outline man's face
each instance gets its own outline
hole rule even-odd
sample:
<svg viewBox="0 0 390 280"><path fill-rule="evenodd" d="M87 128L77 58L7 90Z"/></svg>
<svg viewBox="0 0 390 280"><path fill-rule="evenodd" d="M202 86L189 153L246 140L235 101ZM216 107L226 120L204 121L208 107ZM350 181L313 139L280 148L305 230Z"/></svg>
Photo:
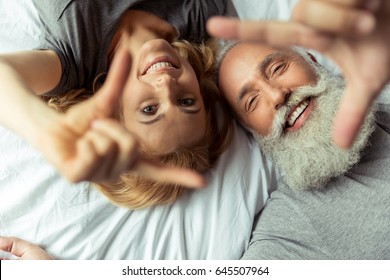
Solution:
<svg viewBox="0 0 390 280"><path fill-rule="evenodd" d="M221 66L220 79L221 88L231 106L242 123L252 132L263 152L269 157L283 170L285 182L291 187L299 189L305 189L322 187L329 179L343 174L360 160L360 152L366 144L368 137L372 131L373 113L368 117L353 147L349 150L343 150L334 145L332 138L333 118L338 107L339 101L344 89L344 82L318 66L312 66L303 56L292 50L278 50L258 45L242 45L233 49L226 57Z"/></svg>
<svg viewBox="0 0 390 280"><path fill-rule="evenodd" d="M302 86L316 83L317 79L316 73L308 62L301 56L295 52L289 49L276 49L265 45L255 44L240 43L227 54L221 66L219 76L219 85L224 95L237 116L244 125L252 129L261 135L265 136L270 132L275 115L279 108L286 103L295 90ZM286 130L292 131L300 128L308 116L313 104L308 100L300 100L304 103L297 103L286 120Z"/></svg>

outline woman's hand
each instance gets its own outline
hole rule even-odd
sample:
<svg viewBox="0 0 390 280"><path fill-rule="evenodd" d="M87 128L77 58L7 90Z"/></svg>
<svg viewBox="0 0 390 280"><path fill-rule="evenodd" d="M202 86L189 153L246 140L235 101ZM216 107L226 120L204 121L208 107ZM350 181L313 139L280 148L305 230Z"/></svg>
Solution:
<svg viewBox="0 0 390 280"><path fill-rule="evenodd" d="M142 158L138 152L138 144L134 137L115 119L119 105L119 101L130 71L131 57L126 47L120 47L113 61L106 81L101 89L92 97L86 101L76 105L63 114L58 114L55 120L46 125L41 137L37 142L38 147L52 164L57 167L61 174L73 182L77 182L85 180L103 183L117 180L123 172L132 170L158 181L163 181L180 184L189 187L203 187L205 183L203 177L193 171L172 167L165 167Z"/></svg>
<svg viewBox="0 0 390 280"><path fill-rule="evenodd" d="M120 173L131 168L137 158L137 144L132 135L125 130L114 118L122 91L127 79L130 68L130 57L127 51L122 48L115 59L105 84L93 97L82 103L75 105L64 114L59 114L53 122L48 123L37 144L39 149L43 151L49 161L68 179L73 182L85 180L97 182L106 181L117 179ZM111 129L105 129L107 121L112 125Z"/></svg>
<svg viewBox="0 0 390 280"><path fill-rule="evenodd" d="M12 237L4 237L0 236L0 250L11 254L20 259L25 260L53 260L53 257L51 256L44 250L40 247L18 238Z"/></svg>

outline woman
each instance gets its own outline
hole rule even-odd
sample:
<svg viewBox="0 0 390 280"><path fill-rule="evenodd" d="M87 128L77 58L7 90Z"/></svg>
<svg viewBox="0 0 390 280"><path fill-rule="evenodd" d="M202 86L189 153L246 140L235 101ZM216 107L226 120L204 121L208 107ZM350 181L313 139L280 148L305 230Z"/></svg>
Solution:
<svg viewBox="0 0 390 280"><path fill-rule="evenodd" d="M187 168L202 173L211 168L219 156L225 149L231 138L231 119L225 107L218 98L219 92L213 80L214 50L213 45L193 45L186 41L178 41L171 44L164 40L157 39L148 41L138 51L133 61L139 61L139 64L133 65L137 69L143 69L141 79L132 74L141 72L133 70L128 81L132 88L122 94L119 113L116 117L138 141L142 156L162 163L166 165ZM134 208L138 208L174 202L184 190L179 184L171 184L149 179L139 175L135 172L129 172L122 175L119 181L106 182L95 185L98 189L117 205ZM89 98L93 95L92 91L82 89L73 91L63 96L50 98L47 103L61 111L65 111L71 106ZM145 61L153 61L148 63L137 58L145 55L149 58ZM160 59L172 61L170 62L155 62Z"/></svg>
<svg viewBox="0 0 390 280"><path fill-rule="evenodd" d="M216 136L216 118L209 112L214 112L215 101L213 95L200 94L201 89L196 81L207 75L202 73L204 69L199 69L196 74L184 58L176 54L169 43L178 36L177 28L159 17L143 10L154 10L156 2L150 1L134 7L140 10L126 10L121 16L119 21L110 27L113 31L108 36L107 41L99 51L92 52L88 57L103 56L95 66L99 73L104 67L104 60L112 66L107 81L98 94L80 106L76 106L65 115L54 115L31 97L31 91L51 95L60 94L64 89L76 86L90 87L90 78L94 64L89 64L92 60L85 57L84 47L80 47L81 55L69 55L73 49L66 44L68 34L53 35L50 31L57 30L49 25L48 33L41 48L53 48L44 51L40 50L19 54L3 56L3 63L0 67L4 74L5 79L2 85L2 92L17 92L13 95L2 96L7 108L12 110L13 102L17 111L18 121L9 120L6 109L1 116L2 123L18 132L44 153L48 159L68 178L73 181L88 180L101 183L102 190L110 190L109 196L120 191L106 187L124 171L131 169L158 180L178 183L189 186L203 184L199 178L189 173L182 173L181 177L175 174L176 169L166 169L164 173L158 170L145 159L146 154L172 157L172 152L180 149L197 146L203 146L203 153L207 154L210 150L217 151L199 167L191 166L195 161L191 160L190 167L202 172L212 164L219 153L223 137ZM113 199L119 204L134 207L143 207L153 204L172 201L174 198L160 200L154 193L146 199L136 195L138 202L120 201ZM121 120L134 135L129 135L116 123L106 119L116 117L116 101L123 90ZM68 6L59 6L55 13L60 11L59 20L66 18L68 13L81 10L79 1L67 1ZM136 153L134 136L138 137L143 144L141 148L144 152L141 157ZM106 10L99 10L85 16L92 21ZM141 101L148 104L142 108L142 112L126 104L137 104ZM153 96L161 92L165 94L164 103ZM101 7L111 6L118 13L117 6L103 1ZM84 63L76 69L73 62L82 58ZM172 189L172 197L176 197L180 192L180 188ZM208 81L204 85L200 80L202 89L213 87ZM188 57L200 65L196 54ZM138 102L132 102L134 90L138 95ZM45 11L36 6L41 13L41 18L45 19ZM131 48L132 58L128 57L127 48ZM133 70L127 78L129 64ZM31 66L38 67L38 71L32 71ZM84 30L78 27L71 31ZM78 73L76 78L72 76L74 72ZM25 130L25 124L32 129ZM181 5L171 3L172 7ZM79 75L79 82L75 81ZM172 100L176 103L173 107ZM170 159L174 164L175 159Z"/></svg>

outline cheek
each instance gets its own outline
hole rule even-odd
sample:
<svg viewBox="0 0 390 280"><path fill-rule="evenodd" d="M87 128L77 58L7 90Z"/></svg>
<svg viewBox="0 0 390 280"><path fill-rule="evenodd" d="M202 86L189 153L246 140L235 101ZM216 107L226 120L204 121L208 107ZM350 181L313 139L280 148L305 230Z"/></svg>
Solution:
<svg viewBox="0 0 390 280"><path fill-rule="evenodd" d="M316 82L316 78L311 76L312 75L307 75L310 74L306 72L301 69L298 69L302 71L294 71L293 69L289 74L285 75L278 80L278 83L282 86L289 89L293 90L299 87L305 86L309 84L313 84Z"/></svg>
<svg viewBox="0 0 390 280"><path fill-rule="evenodd" d="M310 70L307 70L306 75L306 84L316 84L318 82L318 78L314 71Z"/></svg>
<svg viewBox="0 0 390 280"><path fill-rule="evenodd" d="M317 76L315 72L310 65L305 62L301 62L303 63L298 64L296 68L295 72L297 76L297 80L298 80L305 85L310 84L316 83L317 81Z"/></svg>
<svg viewBox="0 0 390 280"><path fill-rule="evenodd" d="M138 137L140 135L142 135L142 131L139 126L139 123L135 121L134 117L128 115L124 115L123 122L124 127L132 134Z"/></svg>
<svg viewBox="0 0 390 280"><path fill-rule="evenodd" d="M136 118L136 112L137 108L133 107L133 105L127 98L123 98L122 101L121 105L119 109L120 110L121 110L122 119L126 128L128 129L132 127L132 125Z"/></svg>
<svg viewBox="0 0 390 280"><path fill-rule="evenodd" d="M183 77L183 83L187 89L187 90L191 92L196 92L200 97L200 89L199 82L196 75L193 71L192 68L191 70L187 70Z"/></svg>
<svg viewBox="0 0 390 280"><path fill-rule="evenodd" d="M271 131L274 119L275 113L273 110L268 110L267 108L263 107L260 106L256 111L256 112L251 115L249 119L249 124L248 126L254 130L259 134L263 136L264 136L268 135Z"/></svg>

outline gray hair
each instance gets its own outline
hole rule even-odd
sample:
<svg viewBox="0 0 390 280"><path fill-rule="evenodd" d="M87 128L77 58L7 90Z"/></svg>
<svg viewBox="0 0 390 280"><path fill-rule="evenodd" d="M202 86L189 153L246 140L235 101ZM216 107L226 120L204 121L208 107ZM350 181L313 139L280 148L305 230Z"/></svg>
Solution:
<svg viewBox="0 0 390 280"><path fill-rule="evenodd" d="M237 40L223 40L221 39L217 41L218 50L217 51L215 66L215 70L217 79L218 81L218 74L220 70L221 65L223 61L226 56L230 51L231 50L241 42Z"/></svg>

